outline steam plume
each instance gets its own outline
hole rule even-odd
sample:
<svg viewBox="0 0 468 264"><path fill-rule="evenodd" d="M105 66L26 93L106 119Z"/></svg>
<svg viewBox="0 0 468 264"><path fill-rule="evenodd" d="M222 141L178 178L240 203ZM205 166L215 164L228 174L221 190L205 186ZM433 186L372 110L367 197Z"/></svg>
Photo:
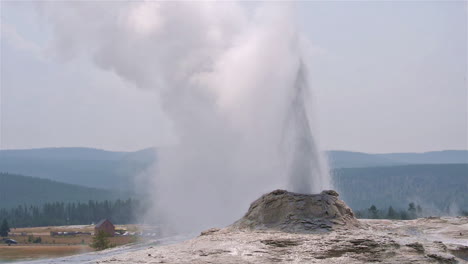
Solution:
<svg viewBox="0 0 468 264"><path fill-rule="evenodd" d="M154 175L144 186L152 190L155 209L154 218L162 217L182 231L228 224L241 215L253 199L274 188L284 188L303 193L317 192L330 187L328 171L318 150L310 120L310 106L306 66L307 46L293 23L293 6L284 2L259 6L251 16L245 6L229 2L218 3L206 2L189 3L153 2L101 2L44 3L40 9L53 25L55 39L54 44L61 58L66 59L82 54L90 56L100 68L111 71L140 88L159 90L161 107L172 122L172 128L177 141L173 146L159 150Z"/></svg>

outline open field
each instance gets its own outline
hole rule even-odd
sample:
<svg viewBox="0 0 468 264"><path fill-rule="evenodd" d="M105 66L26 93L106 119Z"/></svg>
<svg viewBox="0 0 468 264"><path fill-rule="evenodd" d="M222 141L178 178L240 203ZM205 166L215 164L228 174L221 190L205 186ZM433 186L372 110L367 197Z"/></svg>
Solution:
<svg viewBox="0 0 468 264"><path fill-rule="evenodd" d="M92 241L92 235L86 235L64 236L37 235L32 236L32 239L42 238L40 243L34 243L29 240L30 236L10 236L9 238L16 240L20 244L25 246L28 245L32 246L37 244L42 245L89 245ZM111 244L113 244L117 246L120 245L136 242L136 238L133 236L118 236L114 237L109 238Z"/></svg>
<svg viewBox="0 0 468 264"><path fill-rule="evenodd" d="M76 226L61 226L41 227L13 228L10 233L9 238L16 240L18 244L9 246L5 244L0 244L0 262L33 259L42 258L57 257L89 252L94 250L88 245L92 242L94 230L94 225L78 225ZM136 242L143 239L142 237L126 235L128 236L119 236L109 237L110 245L118 246ZM132 232L136 232L144 228L136 225L117 225L115 230L126 230ZM64 235L56 235L52 236L50 232L82 232L88 234Z"/></svg>
<svg viewBox="0 0 468 264"><path fill-rule="evenodd" d="M39 245L35 244L33 245L14 245L10 246L6 245L0 245L0 262L5 261L23 260L32 259L64 256L82 253L93 251L93 249L86 245Z"/></svg>

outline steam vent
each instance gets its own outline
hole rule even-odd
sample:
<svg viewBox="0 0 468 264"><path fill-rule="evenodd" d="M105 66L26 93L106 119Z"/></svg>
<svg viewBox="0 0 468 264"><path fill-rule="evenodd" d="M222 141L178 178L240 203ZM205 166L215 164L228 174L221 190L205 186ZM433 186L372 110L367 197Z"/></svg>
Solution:
<svg viewBox="0 0 468 264"><path fill-rule="evenodd" d="M296 233L312 233L328 231L337 228L355 228L360 226L359 222L355 217L351 209L342 201L338 198L339 194L332 190L324 191L319 194L302 194L294 193L283 190L276 190L264 195L252 203L247 213L239 220L232 225L232 228L261 230L270 229Z"/></svg>

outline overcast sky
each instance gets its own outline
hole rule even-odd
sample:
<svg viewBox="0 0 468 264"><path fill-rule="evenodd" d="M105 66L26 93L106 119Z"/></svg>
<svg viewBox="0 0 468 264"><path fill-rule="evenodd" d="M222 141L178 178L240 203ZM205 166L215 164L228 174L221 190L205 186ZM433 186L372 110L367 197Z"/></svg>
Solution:
<svg viewBox="0 0 468 264"><path fill-rule="evenodd" d="M447 149L468 149L467 46L467 2L424 1L350 2L328 2L302 2L298 6L296 19L299 27L314 47L311 73L321 145L326 149L334 149L380 153L391 152L418 152ZM36 4L29 2L7 2L1 1L1 107L0 118L1 124L0 145L1 149L76 146L131 151L153 146L169 145L172 141L170 125L160 107L156 91L138 89L111 72L101 70L85 57L77 56L69 60L54 57L50 44L52 36L50 25L38 12Z"/></svg>

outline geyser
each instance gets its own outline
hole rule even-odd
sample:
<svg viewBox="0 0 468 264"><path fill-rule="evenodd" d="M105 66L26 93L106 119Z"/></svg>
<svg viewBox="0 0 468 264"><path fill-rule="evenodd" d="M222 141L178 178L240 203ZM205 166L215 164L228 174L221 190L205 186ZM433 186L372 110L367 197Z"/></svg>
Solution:
<svg viewBox="0 0 468 264"><path fill-rule="evenodd" d="M330 187L328 170L318 149L311 120L310 88L308 82L309 46L294 24L294 3L262 3L254 8L231 2L158 2L154 1L102 2L41 2L41 11L53 24L57 49L66 59L75 54L88 54L99 68L113 72L125 80L143 89L156 89L161 97L157 103L172 123L171 132L176 140L172 145L158 150L158 160L150 177L140 186L151 193L155 209L148 214L148 219L170 223L176 230L187 231L228 224L242 215L251 200L272 189L283 188L302 193L319 192Z"/></svg>
<svg viewBox="0 0 468 264"><path fill-rule="evenodd" d="M286 136L285 141L286 148L290 148L287 157L289 159L288 170L288 176L290 183L291 191L308 194L329 188L330 186L330 180L328 168L316 145L313 135L307 109L308 101L308 91L310 90L307 82L304 63L300 63L295 82L291 88L293 96L288 110L286 122L283 128Z"/></svg>

